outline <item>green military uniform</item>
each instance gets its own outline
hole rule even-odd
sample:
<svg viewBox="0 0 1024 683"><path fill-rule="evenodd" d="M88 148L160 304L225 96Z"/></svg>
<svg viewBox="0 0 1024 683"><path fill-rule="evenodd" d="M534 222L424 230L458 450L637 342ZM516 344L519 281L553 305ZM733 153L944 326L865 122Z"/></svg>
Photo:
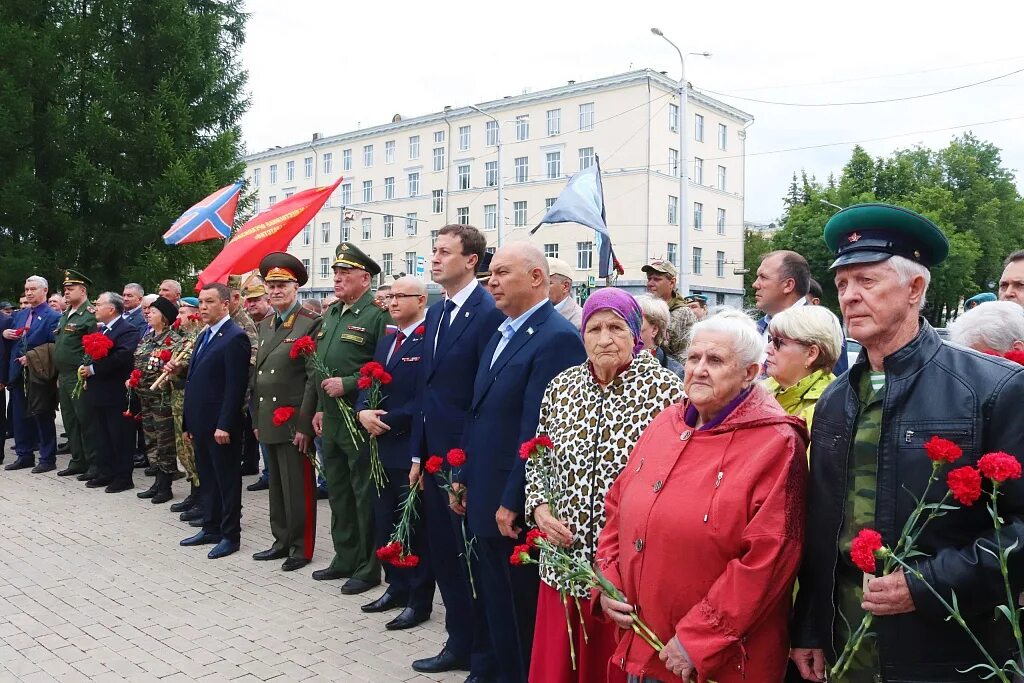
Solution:
<svg viewBox="0 0 1024 683"><path fill-rule="evenodd" d="M372 505L368 442L353 443L335 399L328 396L318 384L319 411L323 411L322 454L332 515L331 530L336 555L329 569L332 573L376 584L380 582L380 568L373 542ZM373 358L377 342L384 334L390 316L375 304L372 293L368 290L351 306L340 301L329 306L324 315L322 327L317 337L317 353L334 377L342 377L344 389L343 399L351 408L358 397L357 381L360 368ZM338 246L334 268L367 270L372 275L380 272L379 266L355 246L346 242Z"/></svg>
<svg viewBox="0 0 1024 683"><path fill-rule="evenodd" d="M84 302L75 308L69 307L62 315L55 331L54 361L58 372L58 397L64 427L68 437L71 454L71 459L66 470L67 475L95 472L95 447L91 433L90 422L86 414L85 396L73 398L72 393L78 380L77 371L83 360L82 336L97 332L97 320L86 296ZM66 270L63 286L80 285L84 288L91 284L89 280L72 270Z"/></svg>
<svg viewBox="0 0 1024 683"><path fill-rule="evenodd" d="M315 475L311 462L292 442L297 431L310 437L309 454L314 457L312 419L317 408L317 388L319 381L312 359L304 356L291 358L292 345L303 336L316 338L321 326L321 317L305 309L297 299L284 314L273 313L260 323L255 375L253 381L253 423L264 446L269 488L270 523L274 541L271 551L259 559L271 559L284 556L309 561L314 551L316 513ZM265 256L260 265L261 274L268 281L294 281L301 287L308 279L299 259L285 253L277 252ZM274 410L284 407L295 408L295 414L287 423L279 426L274 424Z"/></svg>

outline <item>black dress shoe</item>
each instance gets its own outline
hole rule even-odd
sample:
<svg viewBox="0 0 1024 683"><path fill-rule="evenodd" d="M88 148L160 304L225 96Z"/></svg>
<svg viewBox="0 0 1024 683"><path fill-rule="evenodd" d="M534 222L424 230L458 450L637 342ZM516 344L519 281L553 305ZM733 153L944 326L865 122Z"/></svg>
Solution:
<svg viewBox="0 0 1024 683"><path fill-rule="evenodd" d="M208 559L218 559L234 553L238 551L240 546L239 542L226 539L222 539L208 554Z"/></svg>
<svg viewBox="0 0 1024 683"><path fill-rule="evenodd" d="M269 490L269 480L261 478L255 482L247 486L245 490L252 492L265 490Z"/></svg>
<svg viewBox="0 0 1024 683"><path fill-rule="evenodd" d="M83 470L76 469L68 468L61 470L57 472L57 476L64 477L77 475L81 475L85 473Z"/></svg>
<svg viewBox="0 0 1024 683"><path fill-rule="evenodd" d="M135 488L133 481L130 479L125 480L120 480L112 482L105 488L105 493L117 493L133 489Z"/></svg>
<svg viewBox="0 0 1024 683"><path fill-rule="evenodd" d="M469 662L464 660L460 660L452 653L444 647L439 654L433 657L413 661L412 667L415 671L423 673L438 673L456 670L469 670Z"/></svg>
<svg viewBox="0 0 1024 683"><path fill-rule="evenodd" d="M70 447L70 443L66 441L65 443L59 444L56 448L56 454L60 454L62 455L66 454L70 454L71 450Z"/></svg>
<svg viewBox="0 0 1024 683"><path fill-rule="evenodd" d="M40 464L32 468L31 473L35 474L44 473L52 471L56 469L56 466L53 462L48 464Z"/></svg>
<svg viewBox="0 0 1024 683"><path fill-rule="evenodd" d="M288 556L288 549L276 549L272 548L267 550L254 553L252 556L253 559L259 561L267 561L280 559Z"/></svg>
<svg viewBox="0 0 1024 683"><path fill-rule="evenodd" d="M352 577L342 586L341 592L345 595L354 595L362 593L371 589L379 585L381 581L371 582Z"/></svg>
<svg viewBox="0 0 1024 683"><path fill-rule="evenodd" d="M189 510L197 504L198 500L196 496L190 493L185 499L177 503L172 504L170 507L170 512L184 512Z"/></svg>
<svg viewBox="0 0 1024 683"><path fill-rule="evenodd" d="M26 458L18 458L13 462L5 466L4 469L6 471L21 470L19 469L33 468L35 464L34 459Z"/></svg>
<svg viewBox="0 0 1024 683"><path fill-rule="evenodd" d="M192 519L188 521L188 526L196 528L200 528L204 526L204 520L201 516L200 518Z"/></svg>
<svg viewBox="0 0 1024 683"><path fill-rule="evenodd" d="M82 482L86 482L90 481L98 475L88 472L79 474L76 478L77 480Z"/></svg>
<svg viewBox="0 0 1024 683"><path fill-rule="evenodd" d="M201 505L195 505L181 514L178 518L182 521L191 521L197 519L202 519L204 515L204 512Z"/></svg>
<svg viewBox="0 0 1024 683"><path fill-rule="evenodd" d="M430 615L428 613L420 612L410 607L406 607L399 615L385 625L386 630L405 630L416 626L428 620Z"/></svg>
<svg viewBox="0 0 1024 683"><path fill-rule="evenodd" d="M182 546L195 546L207 544L216 544L220 543L221 539L220 535L211 533L204 531L200 531L200 532L190 537L183 540L178 543Z"/></svg>
<svg viewBox="0 0 1024 683"><path fill-rule="evenodd" d="M86 483L86 487L91 488L98 488L105 487L113 483L112 477L96 476L90 480Z"/></svg>
<svg viewBox="0 0 1024 683"><path fill-rule="evenodd" d="M310 560L303 557L295 556L291 556L284 561L281 567L282 571L288 572L297 570L309 564Z"/></svg>
<svg viewBox="0 0 1024 683"><path fill-rule="evenodd" d="M312 573L312 579L319 581L324 581L341 579L346 577L347 573L329 567L324 569L316 570Z"/></svg>
<svg viewBox="0 0 1024 683"><path fill-rule="evenodd" d="M360 607L361 611L365 613L378 613L396 609L400 609L404 607L408 599L398 599L402 596L395 596L386 591L381 597L367 604Z"/></svg>
<svg viewBox="0 0 1024 683"><path fill-rule="evenodd" d="M464 681L464 683L491 683L491 679L489 679L479 676L471 674Z"/></svg>

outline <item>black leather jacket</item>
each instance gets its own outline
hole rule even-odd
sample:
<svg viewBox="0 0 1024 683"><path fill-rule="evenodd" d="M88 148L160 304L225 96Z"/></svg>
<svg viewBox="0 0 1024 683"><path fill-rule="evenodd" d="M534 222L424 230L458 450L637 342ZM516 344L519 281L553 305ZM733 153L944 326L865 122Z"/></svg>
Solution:
<svg viewBox="0 0 1024 683"><path fill-rule="evenodd" d="M917 338L884 360L887 377L877 469L875 526L889 547L895 545L903 525L917 503L907 490L920 497L932 468L922 445L934 434L950 439L961 445L964 455L953 467L972 464L983 454L1001 450L1024 459L1024 367L943 342L923 318ZM792 637L794 647L823 648L830 663L845 644L834 640L839 617L834 597L839 537L844 520L850 448L859 405L856 387L868 366L864 350L853 367L826 390L816 405L813 425L806 539ZM971 507L959 509L933 521L921 535L917 548L928 555L914 561L929 583L948 600L954 588L962 615L999 664L1012 655L1013 641L1007 620L993 616L995 607L1006 602L998 562L980 546L994 547L994 527L986 509L987 493ZM979 681L980 675L956 673L985 660L958 624L945 620L947 612L921 582L907 577L916 608L912 613L874 619L872 630L877 634L882 673L889 683ZM1003 547L1019 542L1010 562L1014 595L1024 586L1024 479L1002 485L999 508L1005 523L1002 534ZM927 498L936 503L946 491L945 468Z"/></svg>

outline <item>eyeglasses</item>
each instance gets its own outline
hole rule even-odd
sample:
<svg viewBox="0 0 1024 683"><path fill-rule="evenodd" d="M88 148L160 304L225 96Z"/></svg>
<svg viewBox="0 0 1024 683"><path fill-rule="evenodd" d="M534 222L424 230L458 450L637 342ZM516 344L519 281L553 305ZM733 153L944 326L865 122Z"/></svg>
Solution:
<svg viewBox="0 0 1024 683"><path fill-rule="evenodd" d="M391 294L385 295L381 298L385 301L390 301L395 299L399 299L413 297L419 297L424 295L414 294L407 294L397 293L395 294Z"/></svg>
<svg viewBox="0 0 1024 683"><path fill-rule="evenodd" d="M768 343L774 346L777 351L779 350L788 343L792 342L804 346L808 346L809 344L801 341L778 336L768 335Z"/></svg>

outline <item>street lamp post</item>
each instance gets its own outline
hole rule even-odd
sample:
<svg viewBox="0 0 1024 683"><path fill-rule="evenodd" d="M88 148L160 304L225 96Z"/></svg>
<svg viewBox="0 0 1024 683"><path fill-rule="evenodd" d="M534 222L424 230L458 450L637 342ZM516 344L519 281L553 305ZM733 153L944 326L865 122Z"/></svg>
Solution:
<svg viewBox="0 0 1024 683"><path fill-rule="evenodd" d="M494 116L485 112L475 105L469 105L469 108L485 116L494 121L496 125L497 169L497 248L501 248L503 244L504 230L504 189L502 155L501 124Z"/></svg>
<svg viewBox="0 0 1024 683"><path fill-rule="evenodd" d="M679 105L678 127L679 131L679 204L678 208L679 216L679 275L678 288L683 296L689 295L690 286L689 270L687 266L689 247L688 233L690 208L688 198L688 173L689 169L688 142L686 131L688 93L685 72L685 56L679 47L663 34L659 28L653 27L650 32L655 35L661 37L675 49L679 55L681 66L681 74L678 87ZM688 54L710 57L710 52Z"/></svg>

